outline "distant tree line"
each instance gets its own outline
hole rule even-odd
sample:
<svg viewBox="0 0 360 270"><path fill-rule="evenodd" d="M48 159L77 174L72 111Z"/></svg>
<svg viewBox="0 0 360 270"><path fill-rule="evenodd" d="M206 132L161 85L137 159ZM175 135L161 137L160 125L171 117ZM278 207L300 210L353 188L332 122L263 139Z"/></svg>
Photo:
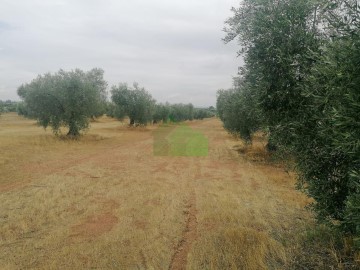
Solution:
<svg viewBox="0 0 360 270"><path fill-rule="evenodd" d="M3 112L3 113L10 112L16 112L17 110L18 102L9 100L3 101L0 100L0 113Z"/></svg>
<svg viewBox="0 0 360 270"><path fill-rule="evenodd" d="M250 143L252 134L259 129L267 131L270 143L279 150L285 151L295 157L300 187L314 199L313 207L318 219L339 228L344 232L354 236L355 245L360 248L360 53L360 14L358 0L281 0L244 0L238 8L233 8L234 15L226 23L226 33L225 42L237 39L240 45L245 64L240 68L239 77L235 79L233 89L218 91L217 102L218 114L227 129Z"/></svg>
<svg viewBox="0 0 360 270"><path fill-rule="evenodd" d="M125 83L120 83L119 85L111 87L111 102L107 98L107 82L103 79L104 70L96 68L87 72L77 69L70 71L61 70L53 74L49 73L40 75L29 83L21 85L17 91L22 100L12 109L17 111L20 115L37 120L39 124L45 128L51 127L55 134L59 134L62 126L68 128L67 136L78 137L81 131L89 127L90 120L105 114L111 117L121 120L128 116L130 126L145 125L149 123L170 122L168 121L177 122L188 120L199 119L215 116L215 107L206 108L196 108L191 104L166 104L157 103L146 89L135 82L131 87Z"/></svg>
<svg viewBox="0 0 360 270"><path fill-rule="evenodd" d="M189 120L209 118L215 116L215 107L203 108L195 108L191 103L187 104L181 104L157 103L147 91L136 83L133 84L133 87L129 87L126 83L121 83L117 86L113 86L111 90L111 98L112 102L108 104L106 114L111 117L122 119L126 116L129 117L130 125L146 125L147 123L172 122L179 122Z"/></svg>

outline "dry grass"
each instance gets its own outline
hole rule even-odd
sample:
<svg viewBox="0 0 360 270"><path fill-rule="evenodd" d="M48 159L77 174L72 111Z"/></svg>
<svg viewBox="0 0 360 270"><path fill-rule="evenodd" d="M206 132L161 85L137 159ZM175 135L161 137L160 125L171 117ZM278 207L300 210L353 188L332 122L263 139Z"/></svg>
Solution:
<svg viewBox="0 0 360 270"><path fill-rule="evenodd" d="M26 120L13 114L7 114L0 117L0 202L0 265L2 269L167 269L261 269L289 269L302 248L298 234L313 223L313 219L303 208L310 200L294 189L294 177L280 168L263 163L259 164L246 160L233 149L239 142L230 137L222 128L220 121L213 119L193 122L189 124L195 130L203 133L209 140L209 155L205 157L170 157L153 156L153 131L157 126L151 126L145 129L130 129L123 123L104 117L92 123L91 129L78 141L61 140L35 125L34 121Z"/></svg>

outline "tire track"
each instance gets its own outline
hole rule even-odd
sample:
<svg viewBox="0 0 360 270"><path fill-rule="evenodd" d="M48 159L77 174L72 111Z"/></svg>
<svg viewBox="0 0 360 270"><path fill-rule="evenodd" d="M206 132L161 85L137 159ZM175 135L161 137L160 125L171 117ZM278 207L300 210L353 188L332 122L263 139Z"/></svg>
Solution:
<svg viewBox="0 0 360 270"><path fill-rule="evenodd" d="M172 270L181 270L186 269L187 261L187 256L190 250L193 243L197 237L197 223L196 212L197 214L196 205L196 195L194 191L193 191L190 196L187 202L184 212L186 222L185 224L185 228L183 232L182 237L175 249L175 251L171 261L169 269Z"/></svg>

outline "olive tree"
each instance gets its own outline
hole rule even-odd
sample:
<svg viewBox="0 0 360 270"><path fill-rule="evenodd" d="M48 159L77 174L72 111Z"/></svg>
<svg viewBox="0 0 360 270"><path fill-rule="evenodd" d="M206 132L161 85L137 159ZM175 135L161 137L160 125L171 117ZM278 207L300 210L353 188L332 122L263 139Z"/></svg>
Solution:
<svg viewBox="0 0 360 270"><path fill-rule="evenodd" d="M194 108L193 104L189 103L190 104L184 104L178 103L180 104L172 104L171 107L169 116L170 120L174 122L178 122L188 120L193 120L194 118Z"/></svg>
<svg viewBox="0 0 360 270"><path fill-rule="evenodd" d="M34 119L34 117L32 113L29 109L29 107L24 103L26 102L22 101L18 103L17 106L16 110L18 115L31 119Z"/></svg>
<svg viewBox="0 0 360 270"><path fill-rule="evenodd" d="M113 102L111 101L112 102L107 101L106 103L105 112L107 116L118 119L119 120L123 120L126 115L125 116L125 112L123 108L118 106Z"/></svg>
<svg viewBox="0 0 360 270"><path fill-rule="evenodd" d="M316 36L313 29L313 22L315 18L315 4L309 0L285 0L281 1L273 0L243 0L239 8L233 8L234 16L227 20L225 30L227 34L224 40L228 42L237 38L242 48L240 52L244 56L245 66L240 69L240 74L252 90L257 99L256 104L261 110L270 131L271 138L279 144L287 145L293 143L291 124L297 117L301 118L306 101L301 92L301 83L308 74L313 60L309 53L317 50Z"/></svg>
<svg viewBox="0 0 360 270"><path fill-rule="evenodd" d="M214 116L215 116L215 114L213 110L209 107L210 108L195 108L194 111L194 119L201 120L203 120L205 118L210 118Z"/></svg>
<svg viewBox="0 0 360 270"><path fill-rule="evenodd" d="M0 100L0 113L3 112L16 112L16 110L18 102L9 100L3 101Z"/></svg>
<svg viewBox="0 0 360 270"><path fill-rule="evenodd" d="M234 88L226 90L219 90L217 93L217 107L218 115L224 124L224 128L228 130L233 135L238 136L243 139L247 143L251 143L252 139L252 134L259 129L263 121L256 103L256 99L253 92L243 83L234 86Z"/></svg>
<svg viewBox="0 0 360 270"><path fill-rule="evenodd" d="M154 123L160 122L161 120L164 124L165 123L169 120L170 112L171 108L169 103L164 103L166 104L159 103L161 104L156 104L154 113L153 118Z"/></svg>
<svg viewBox="0 0 360 270"><path fill-rule="evenodd" d="M250 104L258 108L264 119L264 124L270 132L270 138L295 158L300 185L314 200L312 205L318 219L334 226L338 225L344 232L353 234L360 249L360 136L359 119L360 111L359 79L360 39L360 8L357 0L285 0L281 1L271 0L244 0L239 9L233 9L235 15L227 21L225 42L238 38L244 55L245 64L241 70L242 79L246 84L245 90L251 90L255 102L244 100L242 94L236 95L231 92L221 92L218 97L218 112L225 125L234 123L236 128L241 127L241 121L236 121L241 115L233 112L240 112ZM251 123L242 122L249 129ZM229 114L226 110L232 107Z"/></svg>
<svg viewBox="0 0 360 270"><path fill-rule="evenodd" d="M103 70L99 69L93 69L89 72L85 72L79 69L69 71L61 70L53 74L49 73L39 76L31 82L26 84L21 85L18 89L18 94L23 100L27 111L31 113L31 117L37 120L39 124L45 128L50 126L55 134L59 134L61 127L68 127L68 136L76 137L80 135L81 130L88 128L89 124L89 118L96 115L102 103L106 97L106 83L103 78Z"/></svg>
<svg viewBox="0 0 360 270"><path fill-rule="evenodd" d="M357 1L353 0L346 1L332 0L323 5L319 11L323 14L322 24L326 26L324 33L325 38L317 55L317 60L311 70L311 75L306 79L303 87L304 95L311 99L311 103L307 110L306 124L307 128L303 127L304 133L298 133L296 150L298 164L301 174L302 186L315 200L314 208L319 219L329 221L336 220L342 230L355 236L354 241L360 250L360 112L360 81L359 77L360 67L359 63L360 55L360 9Z"/></svg>
<svg viewBox="0 0 360 270"><path fill-rule="evenodd" d="M121 111L130 118L130 125L141 124L145 125L152 120L153 115L155 107L155 101L152 97L151 94L142 87L139 87L138 83L134 83L133 87L129 87L126 83L121 83L117 86L113 86L111 92L111 98L113 102L117 107L117 111Z"/></svg>
<svg viewBox="0 0 360 270"><path fill-rule="evenodd" d="M103 79L104 71L101 69L95 68L87 72L87 78L88 80L93 86L98 88L100 92L100 98L99 102L94 103L94 111L92 117L93 118L95 118L101 116L106 113L107 99L107 92L106 90L108 85L106 81Z"/></svg>

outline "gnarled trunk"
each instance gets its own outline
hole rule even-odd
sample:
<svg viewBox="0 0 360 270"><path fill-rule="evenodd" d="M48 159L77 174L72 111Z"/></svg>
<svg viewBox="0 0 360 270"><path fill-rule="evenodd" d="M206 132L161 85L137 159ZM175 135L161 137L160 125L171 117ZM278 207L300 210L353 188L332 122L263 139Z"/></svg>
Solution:
<svg viewBox="0 0 360 270"><path fill-rule="evenodd" d="M72 137L78 137L80 135L79 130L75 122L76 121L71 120L69 124L69 130L67 134L67 136Z"/></svg>

